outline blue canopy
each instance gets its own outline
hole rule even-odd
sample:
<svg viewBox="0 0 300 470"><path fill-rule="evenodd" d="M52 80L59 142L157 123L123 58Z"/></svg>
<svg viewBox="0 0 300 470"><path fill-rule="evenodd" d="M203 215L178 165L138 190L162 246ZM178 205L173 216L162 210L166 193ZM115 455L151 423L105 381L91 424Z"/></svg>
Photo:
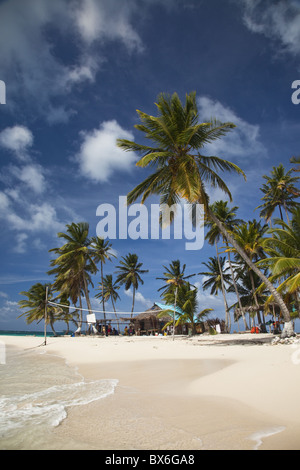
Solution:
<svg viewBox="0 0 300 470"><path fill-rule="evenodd" d="M156 305L163 310L172 310L170 311L174 312L174 305L166 305L159 303L155 302L155 306ZM180 307L176 306L175 311L176 309L176 312L180 314L184 314L184 313Z"/></svg>

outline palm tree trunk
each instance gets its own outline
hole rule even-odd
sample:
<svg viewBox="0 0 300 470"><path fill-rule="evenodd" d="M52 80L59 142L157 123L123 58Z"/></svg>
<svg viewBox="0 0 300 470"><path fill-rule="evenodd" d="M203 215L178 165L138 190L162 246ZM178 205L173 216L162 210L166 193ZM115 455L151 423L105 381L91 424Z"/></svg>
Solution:
<svg viewBox="0 0 300 470"><path fill-rule="evenodd" d="M254 280L253 278L253 274L251 270L249 270L250 282L251 282L252 292L254 299L255 304L257 308L257 314L259 325L261 324L261 319L259 311L259 305L257 297L255 290Z"/></svg>
<svg viewBox="0 0 300 470"><path fill-rule="evenodd" d="M286 306L281 296L276 289L265 275L260 271L256 265L252 262L244 251L234 239L227 231L224 227L222 223L208 207L207 212L208 217L214 221L222 233L228 241L235 249L240 255L248 265L259 277L263 281L278 304L282 312L285 323L284 328L282 332L282 337L289 337L294 335L294 332L289 311Z"/></svg>
<svg viewBox="0 0 300 470"><path fill-rule="evenodd" d="M83 281L84 287L83 285L84 291L84 292L86 299L87 306L90 314L92 314L92 309L90 301L88 288L86 278L84 272L83 275Z"/></svg>
<svg viewBox="0 0 300 470"><path fill-rule="evenodd" d="M133 301L132 305L131 318L133 317L134 306L135 300L135 289L136 291L134 284L133 286Z"/></svg>
<svg viewBox="0 0 300 470"><path fill-rule="evenodd" d="M57 337L57 334L54 328L53 322L54 323L52 319L50 317L49 323L55 337L56 335Z"/></svg>
<svg viewBox="0 0 300 470"><path fill-rule="evenodd" d="M175 332L175 320L176 308L177 300L178 286L176 286L175 291L175 299L174 304L173 321L173 326L172 339L174 342Z"/></svg>
<svg viewBox="0 0 300 470"><path fill-rule="evenodd" d="M233 281L234 287L238 302L241 313L244 323L245 330L247 330L249 329L247 323L245 315L243 311L239 293L238 292L237 283L236 285L235 277L231 261L230 255L229 251L227 254L228 256L228 260L231 272L232 279ZM230 247L226 239L225 241L227 248ZM237 322L238 324L238 319Z"/></svg>
<svg viewBox="0 0 300 470"><path fill-rule="evenodd" d="M229 333L230 333L231 326L230 317L228 306L226 298L224 280L221 266L220 261L217 244L215 240L215 245L218 263L220 273L221 281L221 286L223 297L225 308L225 324L226 332Z"/></svg>
<svg viewBox="0 0 300 470"><path fill-rule="evenodd" d="M119 322L116 312L116 310L112 296L111 295L111 300L114 311L116 318L117 325L118 329L118 333L120 329L119 326Z"/></svg>
<svg viewBox="0 0 300 470"><path fill-rule="evenodd" d="M101 260L101 275L102 291L102 300L103 310L104 322L105 327L106 325L106 318L105 307L104 294L103 277L103 263Z"/></svg>

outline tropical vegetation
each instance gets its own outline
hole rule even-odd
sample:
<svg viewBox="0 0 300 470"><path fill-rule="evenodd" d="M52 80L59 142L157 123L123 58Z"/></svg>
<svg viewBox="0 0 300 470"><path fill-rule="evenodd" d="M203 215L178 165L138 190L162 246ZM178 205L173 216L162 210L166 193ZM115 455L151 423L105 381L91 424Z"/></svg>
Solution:
<svg viewBox="0 0 300 470"><path fill-rule="evenodd" d="M128 202L132 203L141 197L141 204L151 195L159 195L161 204L172 205L182 199L192 204L203 204L207 220L214 222L228 242L243 259L250 269L256 273L265 284L280 307L285 323L284 336L294 334L289 310L281 295L267 277L251 259L210 208L209 202L208 187L219 188L232 202L232 195L225 181L219 174L233 172L246 178L244 172L234 163L216 156L203 156L202 151L204 146L224 136L236 126L229 122L222 123L214 119L204 123L199 122L199 118L195 93L186 94L184 105L176 92L174 95L160 94L156 103L157 115L153 116L139 110L137 111L140 123L135 125L136 129L142 132L144 140L153 144L139 143L125 139L117 139L118 146L127 151L133 151L141 156L136 165L142 168L150 166L154 171L128 194Z"/></svg>
<svg viewBox="0 0 300 470"><path fill-rule="evenodd" d="M270 175L264 175L261 190L260 220L242 220L238 215L239 207L230 205L233 199L226 180L226 175L230 173L246 178L243 170L233 163L218 156L203 156L204 147L234 130L234 123L212 120L200 123L195 92L187 94L183 103L175 92L173 95L160 94L156 104L157 116L137 110L139 123L135 127L143 137L143 143L121 139L117 139L117 145L125 151L133 151L140 155L137 167L146 169L147 177L128 193L128 204L139 200L143 203L151 196L159 196L163 208L184 201L192 205L203 204L205 211L205 238L209 244L215 247L216 255L198 262L205 267L199 273L187 274L185 264L181 265L179 258L170 262L170 266L163 266L163 277L157 277L161 282L160 292L165 303L172 306L170 317L174 332L176 327L183 324L189 324L194 334L197 322L212 311L205 305L199 305L199 288L210 291L211 296L222 294L224 304L226 333L231 331L231 310L235 321L243 319L245 330L249 328L245 314L249 312L249 321L252 325L256 318L259 324L264 324L266 314L273 312L284 324L283 336L294 335L292 318L300 313L300 239L299 170L299 157L290 158L291 168L287 169L281 164L272 168ZM115 279L111 273L105 273L108 260L111 264L116 257L110 241L89 235L89 224L85 222L66 224L66 231L58 233L59 246L49 250L52 257L48 274L53 277L53 283L33 285L28 292L20 292L26 298L18 302L28 323L42 320L47 306L47 319L52 329L55 321L75 322L80 332L83 324L82 311L95 312L92 305L96 298L100 301L105 324L107 302L111 302L117 320L116 302L120 300L120 289L122 285L128 293L132 289L132 304L130 318L133 318L137 290L144 284L144 276L149 272L134 252L121 257L115 268ZM219 189L224 193L224 199L211 203L209 193L211 187ZM202 275L202 282L190 284L190 277ZM97 293L91 301L90 293L97 279ZM48 305L44 302L47 287Z"/></svg>

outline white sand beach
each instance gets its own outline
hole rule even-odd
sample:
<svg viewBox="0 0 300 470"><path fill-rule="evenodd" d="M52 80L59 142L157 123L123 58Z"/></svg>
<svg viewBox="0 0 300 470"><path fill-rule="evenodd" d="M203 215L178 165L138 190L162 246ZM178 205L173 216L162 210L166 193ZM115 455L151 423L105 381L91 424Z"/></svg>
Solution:
<svg viewBox="0 0 300 470"><path fill-rule="evenodd" d="M40 346L44 338L3 336L1 340L8 346L15 346L24 350L32 350L64 358L71 367L77 367L79 372L87 381L103 379L118 379L118 385L112 395L89 404L68 409L67 418L52 431L52 439L45 444L46 449L67 449L184 450L253 449L300 450L300 406L299 402L300 378L300 343L271 345L273 336L269 334L233 334L228 335L185 337L148 337L58 337L47 338L47 346Z"/></svg>

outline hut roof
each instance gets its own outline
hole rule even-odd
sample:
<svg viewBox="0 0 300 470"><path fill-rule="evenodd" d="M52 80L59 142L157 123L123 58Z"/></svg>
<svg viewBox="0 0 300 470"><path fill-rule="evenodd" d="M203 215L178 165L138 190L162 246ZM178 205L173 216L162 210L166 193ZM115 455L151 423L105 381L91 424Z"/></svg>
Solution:
<svg viewBox="0 0 300 470"><path fill-rule="evenodd" d="M133 318L133 320L143 320L148 319L152 317L157 317L157 314L163 311L162 307L161 309L157 304L154 304L153 306L144 312L140 314ZM162 321L169 321L171 317L167 314L163 317L159 319Z"/></svg>

